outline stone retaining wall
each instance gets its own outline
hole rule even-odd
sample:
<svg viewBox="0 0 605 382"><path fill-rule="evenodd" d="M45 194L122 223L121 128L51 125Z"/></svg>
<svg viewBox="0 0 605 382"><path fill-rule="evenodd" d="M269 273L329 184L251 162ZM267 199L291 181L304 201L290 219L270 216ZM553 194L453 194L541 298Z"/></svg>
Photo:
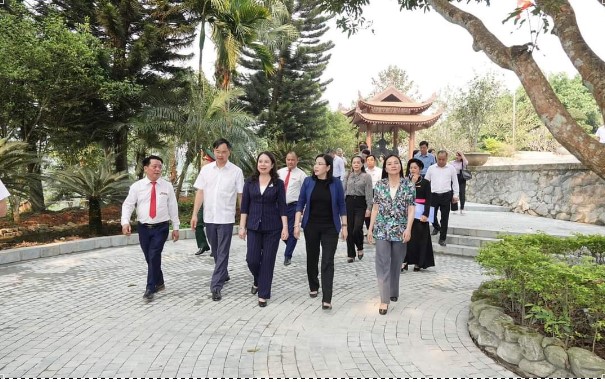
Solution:
<svg viewBox="0 0 605 382"><path fill-rule="evenodd" d="M467 201L472 202L504 206L509 207L515 212L577 222L594 224L605 225L605 181L579 163L558 163L556 164L524 165L508 165L469 167L473 174L473 179L467 182Z"/></svg>
<svg viewBox="0 0 605 382"><path fill-rule="evenodd" d="M565 349L560 340L537 333L528 328L514 324L513 318L505 314L502 308L492 306L485 298L471 303L470 307L468 327L470 335L480 348L492 356L508 363L518 373L527 377L556 378L602 378L605 373L605 361L588 350L575 347Z"/></svg>

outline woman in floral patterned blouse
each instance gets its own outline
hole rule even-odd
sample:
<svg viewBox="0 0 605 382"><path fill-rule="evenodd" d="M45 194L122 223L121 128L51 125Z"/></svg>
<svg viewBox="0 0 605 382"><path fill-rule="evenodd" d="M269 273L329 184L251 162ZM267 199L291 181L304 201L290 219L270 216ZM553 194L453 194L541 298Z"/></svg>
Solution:
<svg viewBox="0 0 605 382"><path fill-rule="evenodd" d="M407 242L411 239L411 230L415 212L415 186L408 178L404 177L401 160L397 155L391 154L385 160L383 170L382 179L375 184L374 191L374 200L368 232L368 242L372 243L376 238L376 270L381 302L379 309L380 315L385 315L388 309L389 301L397 301L399 294L399 286L400 268L406 253Z"/></svg>

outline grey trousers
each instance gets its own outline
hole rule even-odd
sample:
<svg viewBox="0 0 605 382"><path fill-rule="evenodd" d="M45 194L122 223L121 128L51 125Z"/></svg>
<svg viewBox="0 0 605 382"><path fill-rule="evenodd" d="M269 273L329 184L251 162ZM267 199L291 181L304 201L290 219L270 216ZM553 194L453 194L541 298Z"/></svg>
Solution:
<svg viewBox="0 0 605 382"><path fill-rule="evenodd" d="M376 270L378 287L381 303L389 305L390 297L399 297L399 281L402 263L407 250L407 244L400 241L396 241L376 240L375 253L375 266Z"/></svg>
<svg viewBox="0 0 605 382"><path fill-rule="evenodd" d="M221 290L228 276L228 268L229 254L232 236L233 236L233 223L229 224L220 224L206 223L207 237L211 247L211 254L215 261L215 268L212 276L211 285L211 291L217 290Z"/></svg>

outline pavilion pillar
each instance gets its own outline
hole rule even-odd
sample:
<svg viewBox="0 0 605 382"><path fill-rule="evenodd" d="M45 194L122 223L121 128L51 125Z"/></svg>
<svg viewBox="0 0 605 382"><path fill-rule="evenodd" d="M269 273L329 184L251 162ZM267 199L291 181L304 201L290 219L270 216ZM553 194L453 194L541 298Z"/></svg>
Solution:
<svg viewBox="0 0 605 382"><path fill-rule="evenodd" d="M399 138L399 128L396 126L395 125L393 132L393 149L397 150Z"/></svg>
<svg viewBox="0 0 605 382"><path fill-rule="evenodd" d="M415 148L415 138L416 132L412 127L410 130L409 139L408 158L409 159L411 159L413 156L413 152Z"/></svg>
<svg viewBox="0 0 605 382"><path fill-rule="evenodd" d="M372 125L367 125L366 130L366 145L367 145L369 150L371 151L372 149Z"/></svg>

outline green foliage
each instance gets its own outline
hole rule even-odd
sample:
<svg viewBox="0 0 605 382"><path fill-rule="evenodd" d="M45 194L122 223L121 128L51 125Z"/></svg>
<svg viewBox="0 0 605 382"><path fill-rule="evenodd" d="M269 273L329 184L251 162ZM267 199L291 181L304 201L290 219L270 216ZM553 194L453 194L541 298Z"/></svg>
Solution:
<svg viewBox="0 0 605 382"><path fill-rule="evenodd" d="M578 235L567 238L554 237L544 234L503 236L502 241L490 244L481 249L476 259L487 273L497 277L489 282L489 288L482 288L482 293L496 300L503 306L520 315L522 322L528 320L533 323L542 325L545 332L563 340L568 344L575 343L583 338L591 338L594 344L602 339L603 322L605 318L605 237L600 235Z"/></svg>
<svg viewBox="0 0 605 382"><path fill-rule="evenodd" d="M405 94L413 97L418 95L418 88L414 81L410 79L408 75L404 69L402 69L395 65L389 65L385 70L380 71L377 78L372 77L371 81L373 88L371 95L372 96L381 92L389 86L393 86L400 91Z"/></svg>
<svg viewBox="0 0 605 382"><path fill-rule="evenodd" d="M327 122L327 127L323 134L318 138L313 141L313 145L316 149L316 154L322 153L327 149L343 148L345 155L349 157L358 151L358 136L357 138L358 133L357 129L343 113L339 111L330 111L325 108L325 115Z"/></svg>
<svg viewBox="0 0 605 382"><path fill-rule="evenodd" d="M268 75L263 69L260 59L257 54L249 49L244 51L244 58L241 63L249 71L235 78L235 83L246 91L241 100L245 109L258 118L261 136L265 138L285 140L289 141L314 140L325 133L327 126L325 115L327 101L322 100L322 93L330 80L325 81L321 78L329 60L328 52L334 45L331 41L323 42L319 40L327 31L329 18L318 10L316 0L289 0L284 2L289 12L286 25L292 25L297 31L296 39L280 40L281 44L273 44L273 51L275 72Z"/></svg>
<svg viewBox="0 0 605 382"><path fill-rule="evenodd" d="M12 195L17 195L22 197L26 197L32 180L39 180L38 176L27 172L27 167L32 164L39 163L37 156L28 151L28 144L21 142L10 142L5 138L0 140L0 179L10 191Z"/></svg>
<svg viewBox="0 0 605 382"><path fill-rule="evenodd" d="M131 180L126 172L116 173L113 170L113 156L107 156L104 161L90 165L76 165L63 170L56 170L52 176L55 187L61 191L81 196L87 199L89 204L89 227L93 232L101 233L102 229L102 223L101 206L114 202L123 201L127 193Z"/></svg>
<svg viewBox="0 0 605 382"><path fill-rule="evenodd" d="M490 153L491 155L501 157L510 157L514 155L514 150L512 146L506 143L498 141L494 138L487 138L483 140L483 144L486 151Z"/></svg>

